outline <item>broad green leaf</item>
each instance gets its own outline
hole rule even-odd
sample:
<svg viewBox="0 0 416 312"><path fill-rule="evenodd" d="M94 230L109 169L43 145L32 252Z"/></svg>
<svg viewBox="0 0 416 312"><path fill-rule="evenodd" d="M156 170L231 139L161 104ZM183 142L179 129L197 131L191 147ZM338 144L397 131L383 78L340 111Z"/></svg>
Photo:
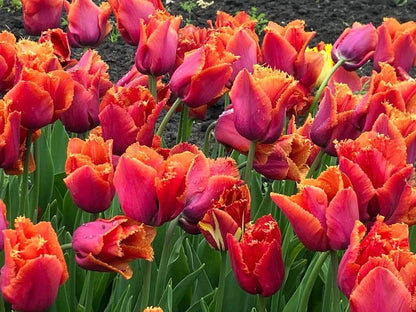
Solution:
<svg viewBox="0 0 416 312"><path fill-rule="evenodd" d="M55 172L56 173L61 173L65 171L65 165L67 154L66 156L67 149L68 139L69 141L68 135L62 123L58 119L53 125L52 133L51 138L51 147L52 147L51 151Z"/></svg>

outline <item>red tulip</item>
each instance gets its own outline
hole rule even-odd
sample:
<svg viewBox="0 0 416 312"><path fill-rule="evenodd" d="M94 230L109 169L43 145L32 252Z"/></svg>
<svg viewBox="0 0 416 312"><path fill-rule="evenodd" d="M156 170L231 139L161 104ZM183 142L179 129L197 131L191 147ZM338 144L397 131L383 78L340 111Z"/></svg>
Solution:
<svg viewBox="0 0 416 312"><path fill-rule="evenodd" d="M154 15L150 16L148 22L145 24L144 18L140 20L140 39L135 57L135 64L139 72L156 76L164 75L172 70L175 64L177 44L178 44L178 32L181 21L181 17L170 16L166 11L156 11Z"/></svg>
<svg viewBox="0 0 416 312"><path fill-rule="evenodd" d="M343 293L349 298L351 311L412 311L416 308L415 304L414 285L416 281L416 255L410 252L408 238L408 227L404 224L398 224L386 225L380 216L365 237L366 228L358 220L351 234L351 242L340 263L338 274L338 284Z"/></svg>
<svg viewBox="0 0 416 312"><path fill-rule="evenodd" d="M75 259L78 265L88 270L118 273L127 279L131 278L133 273L128 263L135 259L140 258L149 261L153 261L153 249L151 244L156 234L155 229L124 216L116 216L108 220L106 219L98 219L95 221L83 224L74 231L72 246L75 253Z"/></svg>
<svg viewBox="0 0 416 312"><path fill-rule="evenodd" d="M16 53L15 47L16 43L16 37L11 33L6 31L0 32L0 91L8 91L14 84L15 75Z"/></svg>
<svg viewBox="0 0 416 312"><path fill-rule="evenodd" d="M61 114L60 118L66 129L66 130L77 133L82 133L97 127L99 123L98 113L99 114L100 99L112 85L109 79L108 66L95 51L89 49L81 58L77 64L67 70L74 82L74 97L71 105L68 110Z"/></svg>
<svg viewBox="0 0 416 312"><path fill-rule="evenodd" d="M76 59L70 59L71 52L68 40L67 35L62 29L58 28L50 29L42 32L39 38L38 43L42 43L46 41L50 41L52 43L55 56L57 56L63 68L74 65L77 63Z"/></svg>
<svg viewBox="0 0 416 312"><path fill-rule="evenodd" d="M273 295L280 287L284 279L284 266L281 247L281 234L277 222L269 215L260 218L250 227L246 231L239 242L234 238L232 234L227 234L227 239L232 268L236 279L241 288L251 294L260 294L265 297Z"/></svg>
<svg viewBox="0 0 416 312"><path fill-rule="evenodd" d="M157 119L166 101L161 101L157 103L147 88L140 86L133 86L131 87L115 87L109 90L101 102L99 117L101 124L104 140L112 139L114 146L114 153L118 155L123 154L128 146L138 141L142 145L151 146L154 135L154 131Z"/></svg>
<svg viewBox="0 0 416 312"><path fill-rule="evenodd" d="M10 101L6 100L0 100L0 168L9 168L13 166L18 159L20 147L20 125L21 113L17 111L12 111L10 107Z"/></svg>
<svg viewBox="0 0 416 312"><path fill-rule="evenodd" d="M160 0L108 0L111 6L117 22L117 27L123 39L130 45L138 45L140 38L140 29L138 26L141 18L147 25L150 15L154 14L156 10L164 10L164 6Z"/></svg>
<svg viewBox="0 0 416 312"><path fill-rule="evenodd" d="M98 47L111 30L112 27L108 19L111 13L111 5L107 2L102 2L99 7L91 0L73 0L71 3L65 0L64 3L68 18L68 27L67 31L69 43L72 47Z"/></svg>
<svg viewBox="0 0 416 312"><path fill-rule="evenodd" d="M345 61L342 66L347 70L352 71L356 70L372 58L377 44L378 38L377 32L372 23L363 25L357 22L355 22L351 28L346 28L334 44L332 50L332 57L335 63L341 60Z"/></svg>
<svg viewBox="0 0 416 312"><path fill-rule="evenodd" d="M271 198L287 217L300 241L309 249L317 251L337 250L344 249L348 246L350 234L355 222L359 217L357 198L355 193L350 186L351 184L346 176L340 172L337 167L329 167L316 179L306 179L301 181L299 193L291 196L275 193L270 194Z"/></svg>
<svg viewBox="0 0 416 312"><path fill-rule="evenodd" d="M1 270L1 276L0 278L2 294L7 301L11 303L14 310L27 311L43 311L53 304L57 295L59 286L63 284L68 278L68 272L64 257L56 234L53 228L49 222L41 222L35 225L27 218L23 217L19 217L15 220L14 229L7 229L3 231L4 239L4 247L5 263Z"/></svg>
<svg viewBox="0 0 416 312"><path fill-rule="evenodd" d="M250 208L251 202L250 193L247 185L238 186L234 185L231 189L225 189L218 200L213 200L211 207L205 214L203 218L198 224L198 228L213 249L224 251L228 250L227 239L227 233L231 234L235 239L240 240L241 237L250 221Z"/></svg>
<svg viewBox="0 0 416 312"><path fill-rule="evenodd" d="M216 21L215 22L215 26L218 28L225 27L229 27L232 29L237 29L242 28L249 29L252 31L254 31L256 24L256 20L251 19L250 15L243 11L238 12L235 16L233 16L223 11L217 11Z"/></svg>
<svg viewBox="0 0 416 312"><path fill-rule="evenodd" d="M23 22L25 28L28 34L33 35L40 35L42 31L59 27L61 23L61 16L63 5L63 0L22 0Z"/></svg>
<svg viewBox="0 0 416 312"><path fill-rule="evenodd" d="M115 192L113 184L113 177L114 171L112 163L112 141L104 141L101 137L91 134L85 142L77 138L69 139L67 151L67 158L65 166L65 171L67 175L64 181L70 192L74 202L78 207L85 211L93 213L101 212L109 208Z"/></svg>

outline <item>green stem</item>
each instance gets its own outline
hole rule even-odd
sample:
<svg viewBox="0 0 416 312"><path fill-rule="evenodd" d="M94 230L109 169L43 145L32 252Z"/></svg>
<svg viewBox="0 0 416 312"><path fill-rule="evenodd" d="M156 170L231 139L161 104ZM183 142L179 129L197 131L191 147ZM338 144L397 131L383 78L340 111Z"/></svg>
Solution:
<svg viewBox="0 0 416 312"><path fill-rule="evenodd" d="M221 251L221 265L219 275L219 279L218 286L216 294L216 297L215 312L221 312L223 311L222 307L223 303L225 286L225 277L227 258L227 252L225 251Z"/></svg>
<svg viewBox="0 0 416 312"><path fill-rule="evenodd" d="M19 216L20 215L31 217L31 214L27 212L26 201L26 199L28 191L28 174L29 168L30 152L32 141L33 130L28 130L26 141L24 161L24 166L21 183L20 190Z"/></svg>
<svg viewBox="0 0 416 312"><path fill-rule="evenodd" d="M228 109L227 108L230 104L230 99L229 92L226 92L224 96L224 110Z"/></svg>
<svg viewBox="0 0 416 312"><path fill-rule="evenodd" d="M253 167L253 163L255 154L256 146L257 143L255 141L251 141L250 144L245 171L245 177L244 179L246 184L250 187L251 181L251 172Z"/></svg>
<svg viewBox="0 0 416 312"><path fill-rule="evenodd" d="M179 217L178 217L170 222L166 232L160 261L159 266L158 272L156 280L155 290L153 303L158 304L160 297L162 293L162 288L165 284L168 268L168 262L170 254L170 249L174 232L179 221Z"/></svg>
<svg viewBox="0 0 416 312"><path fill-rule="evenodd" d="M306 176L306 178L311 178L316 170L321 161L323 156L325 153L324 149L322 148L321 148L318 154L314 160Z"/></svg>
<svg viewBox="0 0 416 312"><path fill-rule="evenodd" d="M149 89L156 102L158 102L157 95L157 77L153 75L148 75L148 83Z"/></svg>
<svg viewBox="0 0 416 312"><path fill-rule="evenodd" d="M141 301L141 307L140 311L143 311L148 305L150 289L151 280L152 262L150 261L145 261L144 271L143 282L142 292Z"/></svg>
<svg viewBox="0 0 416 312"><path fill-rule="evenodd" d="M188 138L188 132L189 112L189 108L187 105L183 105L178 132L177 137L177 142L176 140L177 145L178 143L186 141Z"/></svg>
<svg viewBox="0 0 416 312"><path fill-rule="evenodd" d="M67 250L72 249L72 243L64 243L66 244L62 244L61 247L62 251L63 251Z"/></svg>
<svg viewBox="0 0 416 312"><path fill-rule="evenodd" d="M331 69L327 74L321 84L318 90L315 95L314 99L306 115L307 116L313 112L314 112L315 108L316 107L319 100L324 89L328 83L331 77L335 72L345 61L344 59L339 59L339 60Z"/></svg>
<svg viewBox="0 0 416 312"><path fill-rule="evenodd" d="M338 259L337 252L336 250L332 250L330 251L331 259L331 277L332 283L331 287L332 291L332 311L336 312L339 311L339 302L340 300L338 287L337 283L338 263Z"/></svg>
<svg viewBox="0 0 416 312"><path fill-rule="evenodd" d="M33 142L34 150L34 158L36 166L36 170L34 171L34 175L33 196L33 218L37 223L38 211L39 200L40 188L40 172L39 168L40 164L40 150L39 143L36 141Z"/></svg>
<svg viewBox="0 0 416 312"><path fill-rule="evenodd" d="M213 131L216 125L216 121L214 121L208 126L206 131L205 134L204 139L203 152L206 157L209 157L210 148L209 141L211 132Z"/></svg>
<svg viewBox="0 0 416 312"><path fill-rule="evenodd" d="M169 121L172 116L180 104L181 103L181 99L179 98L177 98L164 117L156 133L156 135L161 136L162 133Z"/></svg>
<svg viewBox="0 0 416 312"><path fill-rule="evenodd" d="M260 294L258 296L258 312L266 312L266 310L265 297Z"/></svg>

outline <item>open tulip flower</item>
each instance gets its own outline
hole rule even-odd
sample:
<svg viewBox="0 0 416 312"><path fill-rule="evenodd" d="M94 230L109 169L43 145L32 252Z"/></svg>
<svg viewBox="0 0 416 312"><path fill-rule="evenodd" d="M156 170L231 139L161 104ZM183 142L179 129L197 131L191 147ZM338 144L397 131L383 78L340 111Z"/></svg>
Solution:
<svg viewBox="0 0 416 312"><path fill-rule="evenodd" d="M22 217L17 217L14 223L15 229L7 229L3 231L4 239L4 245L5 263L1 270L1 275L0 280L3 297L12 304L13 309L21 311L43 311L50 307L54 302L57 295L59 286L63 284L68 278L68 273L66 264L63 253L59 244L57 236L50 222L40 222L34 225L28 218Z"/></svg>
<svg viewBox="0 0 416 312"><path fill-rule="evenodd" d="M232 268L236 279L241 288L251 294L260 294L265 297L273 295L281 286L284 278L284 266L281 247L281 234L277 222L269 215L261 217L252 225L246 230L238 242L231 233L227 234L227 239Z"/></svg>
<svg viewBox="0 0 416 312"><path fill-rule="evenodd" d="M287 217L299 239L307 248L317 251L338 250L344 249L348 246L350 234L355 222L359 217L357 197L351 186L349 179L336 167L329 167L316 179L304 179L299 183L300 193L291 196L275 193L270 194L271 198Z"/></svg>
<svg viewBox="0 0 416 312"><path fill-rule="evenodd" d="M383 216L378 218L365 238L366 228L361 222L357 221L351 234L351 242L340 263L338 274L338 284L343 293L349 298L351 311L412 311L416 310L414 289L416 268L416 255L410 251L407 225L399 223L387 225L383 222Z"/></svg>
<svg viewBox="0 0 416 312"><path fill-rule="evenodd" d="M144 20L145 24L147 24L150 15L154 14L156 10L164 10L163 3L159 0L108 0L111 6L117 22L117 27L122 37L128 44L137 46L140 39L140 30L139 26L140 18Z"/></svg>
<svg viewBox="0 0 416 312"><path fill-rule="evenodd" d="M129 264L132 260L140 258L152 262L154 253L151 244L156 234L156 230L151 227L135 221L125 216L118 215L110 219L98 219L95 221L83 224L74 231L72 247L75 253L75 258L78 265L89 270L109 272L114 272L118 273L127 279L131 278L133 273Z"/></svg>
<svg viewBox="0 0 416 312"><path fill-rule="evenodd" d="M13 166L18 159L19 154L20 150L20 125L21 113L17 111L12 111L10 107L10 101L6 100L0 100L0 157L0 168L9 168Z"/></svg>
<svg viewBox="0 0 416 312"><path fill-rule="evenodd" d="M16 37L11 33L7 31L0 32L0 91L8 91L14 84L15 75L16 53L15 47L16 43Z"/></svg>
<svg viewBox="0 0 416 312"><path fill-rule="evenodd" d="M113 177L114 171L112 163L112 140L105 141L100 137L90 133L90 137L86 141L76 138L69 139L65 169L67 176L64 181L69 190L76 205L83 210L92 213L96 213L101 212L109 208L114 195Z"/></svg>
<svg viewBox="0 0 416 312"><path fill-rule="evenodd" d="M28 34L33 35L40 35L42 31L59 27L61 23L61 15L63 7L63 0L21 0L22 4L23 18L23 23L26 30Z"/></svg>
<svg viewBox="0 0 416 312"><path fill-rule="evenodd" d="M71 47L98 47L111 30L112 27L108 19L111 13L111 5L107 2L102 2L99 7L91 0L73 0L71 3L65 0L64 3L68 18L68 27L67 32L69 43Z"/></svg>
<svg viewBox="0 0 416 312"><path fill-rule="evenodd" d="M151 16L146 24L143 18L140 21L140 38L135 57L135 64L139 72L150 75L157 76L163 75L171 71L175 65L177 44L178 44L178 32L181 21L181 16L170 16L170 14L165 11L158 10Z"/></svg>
<svg viewBox="0 0 416 312"><path fill-rule="evenodd" d="M104 139L112 139L114 146L114 152L117 156L123 154L128 147L133 143L138 142L143 145L151 146L153 141L155 125L158 117L167 100L156 102L148 89L142 86L137 86L125 87L115 86L108 91L101 103L99 117L100 122Z"/></svg>

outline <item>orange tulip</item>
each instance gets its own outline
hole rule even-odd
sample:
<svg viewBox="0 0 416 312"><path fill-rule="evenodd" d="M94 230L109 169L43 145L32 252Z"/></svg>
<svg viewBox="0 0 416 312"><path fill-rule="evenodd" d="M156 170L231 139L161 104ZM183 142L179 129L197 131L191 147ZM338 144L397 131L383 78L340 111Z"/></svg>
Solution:
<svg viewBox="0 0 416 312"><path fill-rule="evenodd" d="M6 206L3 201L3 200L0 199L0 241L0 250L3 250L4 248L4 235L2 231L8 228L9 223L7 219L7 211Z"/></svg>
<svg viewBox="0 0 416 312"><path fill-rule="evenodd" d="M0 168L9 168L13 166L17 160L19 155L20 145L20 125L21 113L17 111L12 111L10 107L10 101L6 100L0 100Z"/></svg>
<svg viewBox="0 0 416 312"><path fill-rule="evenodd" d="M16 43L16 37L11 33L6 31L0 32L0 91L8 91L14 84L15 75L16 53L15 47Z"/></svg>
<svg viewBox="0 0 416 312"><path fill-rule="evenodd" d="M68 278L68 272L63 253L59 244L57 236L50 222L41 222L35 225L27 218L23 217L19 217L15 219L14 230L8 229L3 231L4 241L5 263L1 270L1 290L5 299L12 304L12 308L16 310L27 311L43 311L53 304L57 295L59 286L63 284Z"/></svg>
<svg viewBox="0 0 416 312"><path fill-rule="evenodd" d="M63 7L63 0L21 0L22 4L23 18L23 23L26 30L28 34L33 35L40 35L42 31L59 27L61 23L61 15Z"/></svg>

